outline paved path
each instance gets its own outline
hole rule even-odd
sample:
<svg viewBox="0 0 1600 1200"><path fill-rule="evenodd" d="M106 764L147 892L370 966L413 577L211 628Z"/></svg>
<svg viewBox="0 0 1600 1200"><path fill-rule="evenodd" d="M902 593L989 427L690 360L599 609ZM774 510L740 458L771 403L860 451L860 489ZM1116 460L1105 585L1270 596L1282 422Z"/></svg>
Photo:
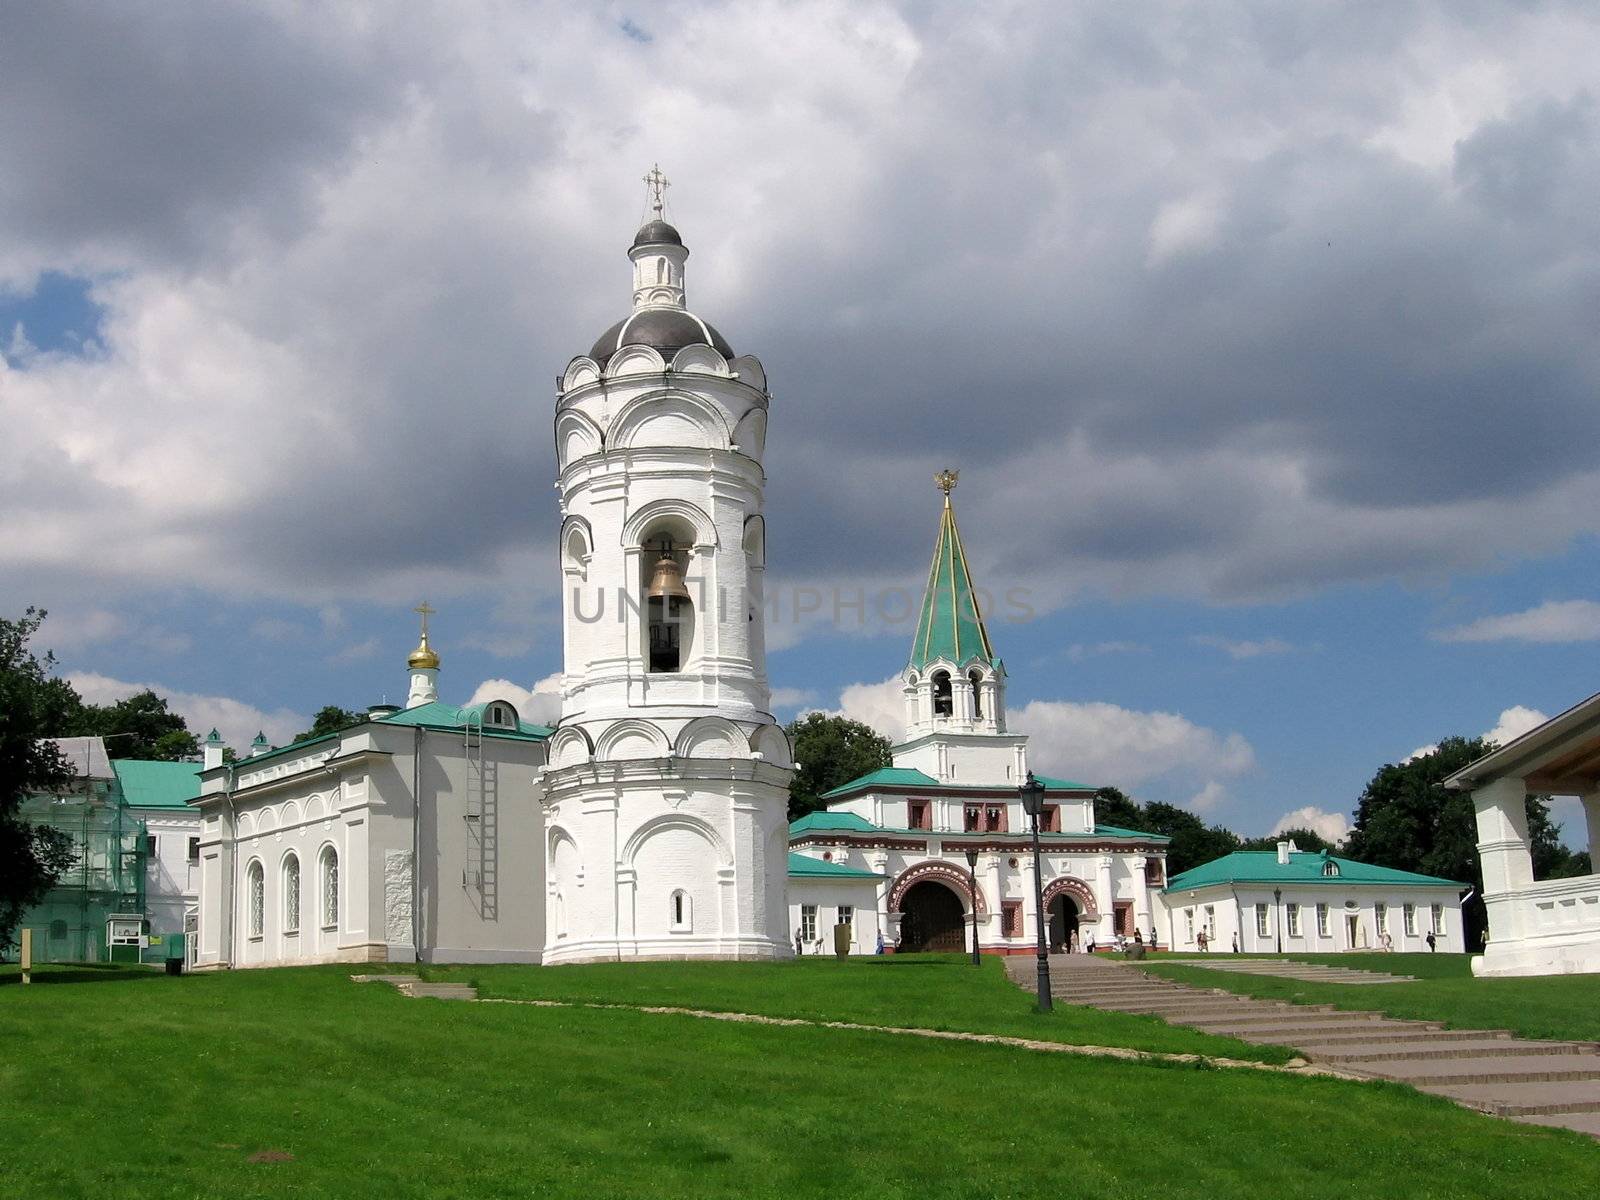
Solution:
<svg viewBox="0 0 1600 1200"><path fill-rule="evenodd" d="M1172 1023L1249 1042L1290 1046L1311 1060L1364 1077L1400 1081L1483 1112L1525 1122L1566 1127L1600 1137L1600 1044L1518 1039L1505 1030L1453 1030L1434 1022L1394 1020L1376 1012L1338 1010L1326 1005L1296 1005L1188 986L1163 979L1116 960L1090 955L1056 955L1049 960L1055 1001L1158 1016ZM1035 986L1036 959L1019 956L1006 962L1011 978L1028 991Z"/></svg>
<svg viewBox="0 0 1600 1200"><path fill-rule="evenodd" d="M1306 963L1299 963L1283 960L1185 958L1180 961L1182 966L1261 976L1281 977L1305 982L1351 984L1383 984L1415 981L1415 977L1343 967Z"/></svg>

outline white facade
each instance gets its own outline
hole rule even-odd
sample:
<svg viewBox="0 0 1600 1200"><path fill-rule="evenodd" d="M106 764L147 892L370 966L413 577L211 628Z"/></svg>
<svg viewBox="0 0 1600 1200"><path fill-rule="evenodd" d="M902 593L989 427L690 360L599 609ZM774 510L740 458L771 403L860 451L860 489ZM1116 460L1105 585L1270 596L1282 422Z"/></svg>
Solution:
<svg viewBox="0 0 1600 1200"><path fill-rule="evenodd" d="M948 498L956 476L946 471L936 480L947 497L911 661L903 672L907 736L893 751L893 765L829 793L827 809L805 816L790 827L790 849L824 864L873 875L870 910L840 895L860 896L867 887L791 872L789 904L790 936L809 930L813 911L829 927L839 904L851 906L856 946L866 953L881 934L887 946L901 951L970 949L974 905L980 949L994 953L1031 953L1039 933L1030 831L1018 788L1029 775L1027 737L1007 731L1004 669L989 643ZM1093 787L1043 778L1046 789L1041 826L1040 878L1049 946L1110 945L1118 934L1150 938L1156 933L1154 893L1163 885L1167 838L1096 826ZM976 869L969 867L968 851L977 854Z"/></svg>
<svg viewBox="0 0 1600 1200"><path fill-rule="evenodd" d="M1436 952L1465 952L1458 890L1356 884L1328 887L1318 885L1282 886L1242 884L1163 892L1159 907L1163 944L1178 952L1199 950L1198 932L1206 930L1209 952L1228 952L1236 945L1241 953L1299 954L1381 950L1385 932L1394 952L1427 952L1427 933L1434 932Z"/></svg>
<svg viewBox="0 0 1600 1200"><path fill-rule="evenodd" d="M785 826L790 760L787 738L769 712L761 598L765 556L763 452L769 399L762 365L751 356L733 357L722 337L684 308L684 249L676 231L659 219L642 227L629 254L634 266L634 311L561 377L555 428L560 474L564 636L563 706L542 784L546 818L547 962L624 958L773 958L791 953L784 912ZM686 597L651 596L662 568L682 581Z"/></svg>
<svg viewBox="0 0 1600 1200"><path fill-rule="evenodd" d="M398 714L391 710L339 733L203 771L200 800L200 917L196 967L247 967L335 961L539 961L543 939L542 819L534 790L534 773L544 760L543 731L521 724L509 702L498 701L465 709L433 703Z"/></svg>
<svg viewBox="0 0 1600 1200"><path fill-rule="evenodd" d="M1591 863L1600 851L1600 695L1593 696L1446 779L1446 787L1470 791L1475 809L1489 936L1483 955L1473 961L1476 976L1510 976L1600 972L1600 873L1555 880L1535 881L1525 805L1528 793L1578 796L1585 810Z"/></svg>
<svg viewBox="0 0 1600 1200"><path fill-rule="evenodd" d="M130 807L131 815L145 825L148 847L154 850L146 859L145 910L151 933L164 935L184 933L186 916L194 913L198 905L200 876L199 841L202 821L198 812L159 808Z"/></svg>

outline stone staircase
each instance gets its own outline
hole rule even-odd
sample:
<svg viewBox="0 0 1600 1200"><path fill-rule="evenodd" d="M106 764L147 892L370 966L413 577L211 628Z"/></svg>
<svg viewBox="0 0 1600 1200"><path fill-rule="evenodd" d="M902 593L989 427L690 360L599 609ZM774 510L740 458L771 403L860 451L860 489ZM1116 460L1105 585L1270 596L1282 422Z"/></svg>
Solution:
<svg viewBox="0 0 1600 1200"><path fill-rule="evenodd" d="M1483 1112L1529 1123L1564 1126L1600 1138L1600 1044L1515 1038L1507 1030L1454 1030L1435 1022L1395 1020L1376 1012L1345 1011L1322 1005L1296 1005L1185 985L1154 976L1118 960L1091 955L1053 955L1049 961L1054 1002L1160 1017L1168 1022L1252 1043L1290 1046L1305 1057L1354 1074L1405 1083ZM1019 955L1006 961L1012 980L1030 993L1035 986L1036 959Z"/></svg>
<svg viewBox="0 0 1600 1200"><path fill-rule="evenodd" d="M476 988L464 984L427 982L414 975L380 974L351 976L352 980L359 983L378 982L389 984L406 996L454 1000L477 1000Z"/></svg>

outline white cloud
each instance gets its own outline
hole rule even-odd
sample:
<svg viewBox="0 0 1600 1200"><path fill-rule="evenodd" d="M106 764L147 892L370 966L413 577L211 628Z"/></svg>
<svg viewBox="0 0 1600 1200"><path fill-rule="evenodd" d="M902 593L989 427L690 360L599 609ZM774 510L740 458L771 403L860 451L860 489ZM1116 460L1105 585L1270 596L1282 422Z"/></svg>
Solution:
<svg viewBox="0 0 1600 1200"><path fill-rule="evenodd" d="M1227 796L1226 790L1220 782L1213 780L1207 782L1205 786L1188 800L1188 807L1198 813L1207 813L1218 807Z"/></svg>
<svg viewBox="0 0 1600 1200"><path fill-rule="evenodd" d="M1545 723L1549 718L1546 714L1530 707L1518 705L1502 711L1495 726L1482 735L1486 740L1504 746L1516 738Z"/></svg>
<svg viewBox="0 0 1600 1200"><path fill-rule="evenodd" d="M1291 828L1310 829L1335 846L1342 844L1351 829L1345 814L1322 810L1313 806L1305 806L1282 815L1270 830L1268 836L1276 836Z"/></svg>
<svg viewBox="0 0 1600 1200"><path fill-rule="evenodd" d="M346 663L367 660L376 656L380 648L380 639L375 636L347 646L332 655L330 661L337 663Z"/></svg>
<svg viewBox="0 0 1600 1200"><path fill-rule="evenodd" d="M771 703L775 710L784 710L814 703L818 696L815 689L780 686L771 689Z"/></svg>
<svg viewBox="0 0 1600 1200"><path fill-rule="evenodd" d="M1502 746L1546 722L1550 718L1539 710L1526 706L1516 705L1501 711L1495 726L1479 735L1485 740ZM1418 747L1400 760L1402 764L1435 752L1439 748L1437 743L1430 743Z"/></svg>
<svg viewBox="0 0 1600 1200"><path fill-rule="evenodd" d="M1075 643L1068 647L1067 656L1070 662L1080 662L1090 658L1123 653L1149 653L1150 647L1140 643L1128 641L1105 641L1091 644Z"/></svg>
<svg viewBox="0 0 1600 1200"><path fill-rule="evenodd" d="M1433 636L1438 640L1448 642L1487 642L1509 640L1539 643L1562 643L1600 640L1600 603L1586 600L1548 602L1521 612L1487 617L1437 632Z"/></svg>
<svg viewBox="0 0 1600 1200"><path fill-rule="evenodd" d="M561 697L562 677L560 673L553 673L534 683L531 688L524 688L506 679L489 679L479 684L468 700L467 704L475 704L490 700L501 699L509 701L516 707L521 718L535 724L554 725L561 713Z"/></svg>
<svg viewBox="0 0 1600 1200"><path fill-rule="evenodd" d="M901 677L896 675L876 683L860 683L848 685L840 693L839 706L832 715L841 715L864 723L895 744L904 739L906 731L906 710Z"/></svg>
<svg viewBox="0 0 1600 1200"><path fill-rule="evenodd" d="M1043 772L1099 786L1111 785L1127 790L1159 777L1211 780L1239 776L1255 767L1255 754L1249 742L1237 732L1224 734L1197 724L1177 713L1133 710L1109 703L1035 700L1010 713L1009 726L1028 733L1030 762ZM1218 795L1208 789L1199 794L1209 800Z"/></svg>
<svg viewBox="0 0 1600 1200"><path fill-rule="evenodd" d="M1223 651L1235 660L1244 660L1262 656L1287 653L1296 649L1292 644L1277 637L1270 637L1258 640L1230 640L1217 635L1198 635L1191 639L1194 644L1218 649Z"/></svg>
<svg viewBox="0 0 1600 1200"><path fill-rule="evenodd" d="M285 708L266 710L229 697L201 694L172 689L156 683L129 682L94 673L75 673L68 676L69 681L87 703L108 704L146 690L153 691L167 700L170 709L183 717L190 731L202 738L215 726L226 743L242 753L259 731L274 745L284 745L311 723L308 719ZM114 742L110 748L115 754Z"/></svg>

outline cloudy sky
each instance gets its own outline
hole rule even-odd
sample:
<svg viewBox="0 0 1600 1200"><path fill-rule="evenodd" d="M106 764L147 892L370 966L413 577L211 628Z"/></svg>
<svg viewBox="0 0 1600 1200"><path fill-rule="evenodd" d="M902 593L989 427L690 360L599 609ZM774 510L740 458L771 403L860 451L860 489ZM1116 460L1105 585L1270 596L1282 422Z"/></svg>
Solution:
<svg viewBox="0 0 1600 1200"><path fill-rule="evenodd" d="M640 175L658 160L673 180L670 213L690 243L689 301L772 378L768 552L779 589L814 588L846 605L773 628L771 671L783 715L815 706L894 724L899 706L883 685L902 664L910 630L848 601L921 582L938 517L932 472L959 466L958 513L980 583L997 598L993 635L1010 671L1012 715L1046 769L1185 805L1255 834L1291 815L1336 827L1372 771L1448 734L1513 733L1595 691L1600 609L1594 574L1600 522L1600 159L1600 13L1586 4L740 3L722 4L6 4L0 51L0 611L48 607L47 644L94 699L148 683L174 696L195 724L285 739L319 706L399 698L419 599L432 601L448 699L499 679L548 716L559 652L551 427L554 375L629 305L627 244L644 208Z"/></svg>

